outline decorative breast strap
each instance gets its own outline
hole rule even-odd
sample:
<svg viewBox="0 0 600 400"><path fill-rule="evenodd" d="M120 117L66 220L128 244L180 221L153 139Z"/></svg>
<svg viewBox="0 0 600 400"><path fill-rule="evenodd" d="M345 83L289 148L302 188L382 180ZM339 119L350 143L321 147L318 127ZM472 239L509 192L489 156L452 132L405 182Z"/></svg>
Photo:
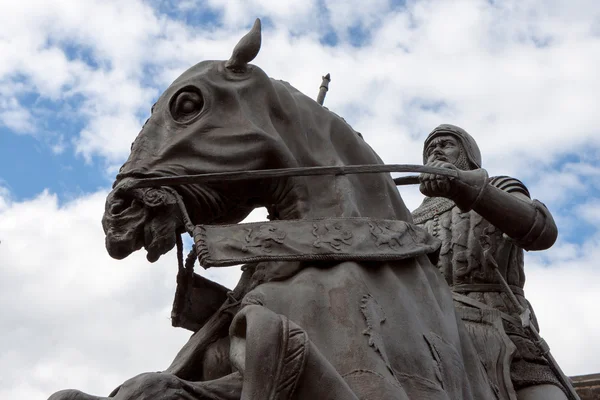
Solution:
<svg viewBox="0 0 600 400"><path fill-rule="evenodd" d="M440 241L429 234L423 229L403 221L365 218L329 218L314 220L287 220L229 225L199 225L194 228L194 240L200 263L204 268L229 266L247 263L266 261L381 261L400 260L433 253L439 249Z"/></svg>

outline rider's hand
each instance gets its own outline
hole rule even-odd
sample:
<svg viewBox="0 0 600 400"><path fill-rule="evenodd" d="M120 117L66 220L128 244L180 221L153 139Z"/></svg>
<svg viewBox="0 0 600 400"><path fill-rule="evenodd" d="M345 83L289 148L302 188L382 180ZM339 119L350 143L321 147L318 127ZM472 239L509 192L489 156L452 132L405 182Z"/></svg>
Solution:
<svg viewBox="0 0 600 400"><path fill-rule="evenodd" d="M419 177L420 184L419 188L422 194L429 197L441 197L452 198L456 192L456 183L455 178L435 174L421 173ZM452 164L441 161L434 161L427 164L427 166L441 168L445 168L457 170L459 169Z"/></svg>

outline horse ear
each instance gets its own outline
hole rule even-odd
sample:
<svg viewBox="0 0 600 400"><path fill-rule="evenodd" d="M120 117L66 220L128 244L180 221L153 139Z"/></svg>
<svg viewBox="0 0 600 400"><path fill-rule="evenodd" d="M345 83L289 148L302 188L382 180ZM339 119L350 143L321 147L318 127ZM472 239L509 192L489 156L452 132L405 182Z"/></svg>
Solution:
<svg viewBox="0 0 600 400"><path fill-rule="evenodd" d="M245 70L247 63L253 60L259 52L261 44L261 24L260 19L257 18L250 32L240 39L238 43L235 47L229 60L226 62L225 67L232 70Z"/></svg>

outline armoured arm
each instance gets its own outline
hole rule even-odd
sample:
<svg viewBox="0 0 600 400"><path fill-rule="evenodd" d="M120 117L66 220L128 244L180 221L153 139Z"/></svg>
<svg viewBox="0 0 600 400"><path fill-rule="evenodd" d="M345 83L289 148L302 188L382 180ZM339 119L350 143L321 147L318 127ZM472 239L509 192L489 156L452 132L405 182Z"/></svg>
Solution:
<svg viewBox="0 0 600 400"><path fill-rule="evenodd" d="M550 248L556 240L558 234L556 225L551 214L544 204L535 199L531 201L528 191L522 183L514 178L504 177L489 179L487 173L483 168L469 171L459 171L460 175L455 182L456 189L451 192L451 198L463 212L473 210L479 214L515 241L517 245L527 250L542 250Z"/></svg>

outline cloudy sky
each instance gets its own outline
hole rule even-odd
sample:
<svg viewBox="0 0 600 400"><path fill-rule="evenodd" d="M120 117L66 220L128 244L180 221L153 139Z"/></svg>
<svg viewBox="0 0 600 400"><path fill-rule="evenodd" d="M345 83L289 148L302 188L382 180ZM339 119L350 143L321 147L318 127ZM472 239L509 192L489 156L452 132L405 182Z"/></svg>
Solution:
<svg viewBox="0 0 600 400"><path fill-rule="evenodd" d="M521 178L534 196L548 205L559 225L560 239L550 251L526 255L527 296L534 305L545 336L567 375L600 372L600 324L597 308L600 297L600 179L600 3L596 0L425 0L421 1L357 0L154 0L0 0L0 347L0 399L44 399L57 389L73 387L105 396L122 381L138 373L165 369L190 333L170 327L170 313L177 264L173 252L151 265L140 252L118 262L107 255L100 221L107 192L151 106L166 87L188 67L204 59L227 59L236 42L259 16L263 21L263 48L254 62L271 76L285 80L315 98L323 74L329 72L333 77L325 105L348 120L388 163L420 163L422 140L439 123L453 123L463 127L478 140L489 175L506 174ZM235 284L239 272L235 268L203 273L231 287ZM423 198L413 186L400 189L409 208L415 208ZM265 218L260 210L252 218Z"/></svg>

